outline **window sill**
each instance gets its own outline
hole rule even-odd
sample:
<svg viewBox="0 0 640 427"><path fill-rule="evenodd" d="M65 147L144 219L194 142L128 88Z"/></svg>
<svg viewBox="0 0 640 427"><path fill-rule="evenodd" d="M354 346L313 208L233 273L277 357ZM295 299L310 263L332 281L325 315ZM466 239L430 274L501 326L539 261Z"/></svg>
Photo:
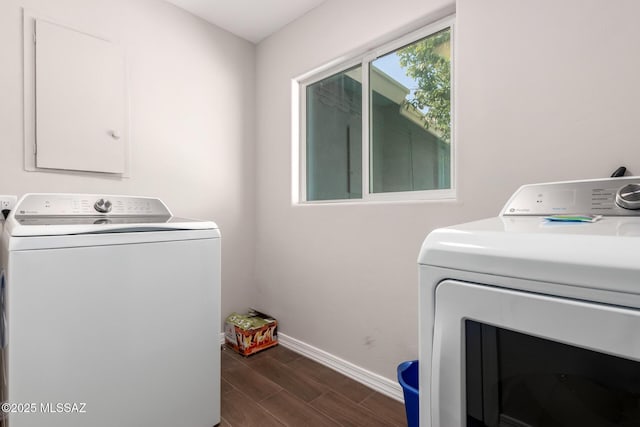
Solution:
<svg viewBox="0 0 640 427"><path fill-rule="evenodd" d="M365 197L358 199L317 200L311 201L294 201L293 206L300 206L335 205L360 205L383 204L410 204L421 203L458 202L456 191L455 189L450 189L446 190L435 190L420 192L413 191L409 192L377 193L365 195Z"/></svg>

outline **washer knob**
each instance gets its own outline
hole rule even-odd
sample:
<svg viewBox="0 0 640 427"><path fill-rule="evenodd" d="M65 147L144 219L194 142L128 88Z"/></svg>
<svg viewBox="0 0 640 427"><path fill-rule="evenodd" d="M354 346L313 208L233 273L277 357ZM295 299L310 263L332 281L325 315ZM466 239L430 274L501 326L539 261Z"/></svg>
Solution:
<svg viewBox="0 0 640 427"><path fill-rule="evenodd" d="M110 212L112 208L112 203L108 200L100 199L96 201L94 205L94 209L98 212L102 213L106 213Z"/></svg>
<svg viewBox="0 0 640 427"><path fill-rule="evenodd" d="M616 204L621 208L633 210L640 209L640 184L628 184L619 189L616 194Z"/></svg>

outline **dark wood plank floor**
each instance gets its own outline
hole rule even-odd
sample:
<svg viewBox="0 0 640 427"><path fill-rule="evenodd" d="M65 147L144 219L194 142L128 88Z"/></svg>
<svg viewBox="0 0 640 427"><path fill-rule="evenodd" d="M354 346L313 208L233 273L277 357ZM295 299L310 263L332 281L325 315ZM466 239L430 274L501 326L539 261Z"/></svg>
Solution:
<svg viewBox="0 0 640 427"><path fill-rule="evenodd" d="M370 389L326 367L281 346L277 346L246 358L237 354L233 350L222 347L222 386L221 427L318 426L406 426L406 422L403 404Z"/></svg>

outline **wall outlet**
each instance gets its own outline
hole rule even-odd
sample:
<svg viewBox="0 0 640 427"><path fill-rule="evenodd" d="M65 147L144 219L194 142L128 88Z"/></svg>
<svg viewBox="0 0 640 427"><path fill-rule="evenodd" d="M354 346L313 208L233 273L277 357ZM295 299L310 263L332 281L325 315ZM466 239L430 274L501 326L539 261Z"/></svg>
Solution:
<svg viewBox="0 0 640 427"><path fill-rule="evenodd" d="M17 202L17 196L13 195L0 195L0 211L5 210L13 210Z"/></svg>

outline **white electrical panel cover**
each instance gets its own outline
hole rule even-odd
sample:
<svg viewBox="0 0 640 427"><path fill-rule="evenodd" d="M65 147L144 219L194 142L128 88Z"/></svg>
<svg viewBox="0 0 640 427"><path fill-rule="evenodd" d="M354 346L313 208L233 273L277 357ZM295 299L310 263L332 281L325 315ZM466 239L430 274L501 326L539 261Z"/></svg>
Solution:
<svg viewBox="0 0 640 427"><path fill-rule="evenodd" d="M125 69L124 56L119 46L109 41L86 34L43 20L35 19L35 40L36 168L44 168L111 173L125 173L126 122Z"/></svg>

